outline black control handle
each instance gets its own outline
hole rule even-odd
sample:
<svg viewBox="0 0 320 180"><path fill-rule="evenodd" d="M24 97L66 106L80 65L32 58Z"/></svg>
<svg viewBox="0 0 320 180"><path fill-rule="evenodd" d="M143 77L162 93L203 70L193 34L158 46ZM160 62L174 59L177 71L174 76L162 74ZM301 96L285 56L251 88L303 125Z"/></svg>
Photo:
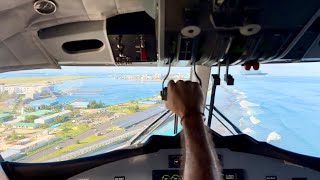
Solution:
<svg viewBox="0 0 320 180"><path fill-rule="evenodd" d="M161 97L162 100L165 101L167 100L167 87L164 87L160 93Z"/></svg>

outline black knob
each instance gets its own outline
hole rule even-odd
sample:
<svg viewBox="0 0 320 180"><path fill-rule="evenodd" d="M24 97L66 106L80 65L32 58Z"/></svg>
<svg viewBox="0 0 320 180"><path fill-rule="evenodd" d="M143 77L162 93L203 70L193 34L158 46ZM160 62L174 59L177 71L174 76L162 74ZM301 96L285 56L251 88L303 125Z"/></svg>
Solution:
<svg viewBox="0 0 320 180"><path fill-rule="evenodd" d="M160 92L161 98L162 100L166 101L167 99L167 87L163 88L164 89Z"/></svg>

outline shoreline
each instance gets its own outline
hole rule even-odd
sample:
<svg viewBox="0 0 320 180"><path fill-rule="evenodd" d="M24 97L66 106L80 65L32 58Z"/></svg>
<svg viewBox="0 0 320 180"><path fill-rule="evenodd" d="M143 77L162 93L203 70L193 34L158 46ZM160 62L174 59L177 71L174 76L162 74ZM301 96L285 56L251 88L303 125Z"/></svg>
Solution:
<svg viewBox="0 0 320 180"><path fill-rule="evenodd" d="M31 85L45 85L56 84L64 81L71 80L75 80L91 78L95 78L95 76L53 76L35 77L26 77L20 76L22 77L14 77L0 78L0 84L4 85L4 86Z"/></svg>

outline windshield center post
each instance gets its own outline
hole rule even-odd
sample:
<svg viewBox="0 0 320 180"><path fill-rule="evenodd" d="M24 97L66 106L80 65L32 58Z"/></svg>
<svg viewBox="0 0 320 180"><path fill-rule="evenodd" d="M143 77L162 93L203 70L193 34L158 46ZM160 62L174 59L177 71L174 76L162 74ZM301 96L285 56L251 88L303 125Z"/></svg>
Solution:
<svg viewBox="0 0 320 180"><path fill-rule="evenodd" d="M209 127L211 127L212 116L214 103L215 97L216 88L219 84L220 86L220 80L221 82L219 74L212 74L213 81L212 84L211 96L210 100L209 111L207 125ZM219 70L217 71L220 71L220 66L219 64Z"/></svg>

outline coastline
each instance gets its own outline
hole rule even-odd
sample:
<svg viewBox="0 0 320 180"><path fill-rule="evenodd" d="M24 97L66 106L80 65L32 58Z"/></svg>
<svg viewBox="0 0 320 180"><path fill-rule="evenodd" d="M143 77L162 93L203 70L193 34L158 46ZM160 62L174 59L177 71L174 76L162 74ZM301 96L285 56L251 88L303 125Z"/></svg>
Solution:
<svg viewBox="0 0 320 180"><path fill-rule="evenodd" d="M90 78L94 78L96 76L46 76L42 77L12 77L0 78L0 84L5 85L10 85L8 86L17 85L31 85L38 84L36 85L54 84L58 83L62 81L73 80Z"/></svg>

